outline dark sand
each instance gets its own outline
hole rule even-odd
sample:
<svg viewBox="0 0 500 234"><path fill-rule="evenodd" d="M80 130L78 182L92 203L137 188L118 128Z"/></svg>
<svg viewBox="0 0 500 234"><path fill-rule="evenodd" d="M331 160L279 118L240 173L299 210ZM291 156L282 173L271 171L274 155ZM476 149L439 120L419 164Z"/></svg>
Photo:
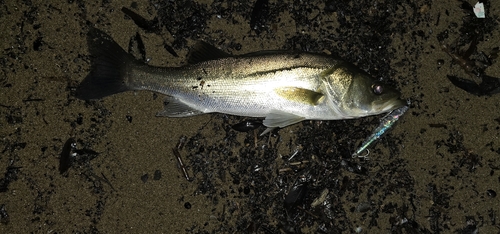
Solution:
<svg viewBox="0 0 500 234"><path fill-rule="evenodd" d="M465 34L459 31L465 14L457 1L421 1L396 4L391 1L359 1L361 5L328 3L342 8L325 10L325 4L307 4L296 1L270 1L268 14L260 17L265 29L259 34L249 28L254 1L233 4L207 1L187 6L122 0L118 1L55 1L49 4L42 1L1 1L0 14L1 67L0 84L0 176L3 190L0 194L0 233L281 233L287 231L310 233L352 233L358 230L364 233L449 233L457 231L464 233L499 233L500 191L500 96L478 97L461 90L448 81L447 74L471 79L441 48L436 35L448 29L448 45ZM122 47L127 48L130 38L139 32L143 38L150 64L160 66L177 66L184 63L189 46L201 39L235 54L268 49L297 49L336 53L401 90L404 98L410 98L411 108L401 122L371 151L370 160L352 159L349 155L377 124L378 116L358 120L322 122L308 121L281 130L271 136L271 145L266 145L267 137L262 137L254 144L254 133L238 133L228 127L245 118L214 114L180 119L156 118L155 113L162 108L162 96L146 92L130 92L112 96L101 101L87 102L73 98L74 88L89 72L90 64L85 36L89 28L86 21L110 34ZM499 45L500 2L492 0L487 17L491 25L483 34L477 50L487 52ZM172 25L160 28L160 34L147 33L121 12L121 7L127 7L150 20L162 13L159 22L173 20ZM72 137L78 142L79 158L63 176L59 172L59 159L65 142ZM194 182L188 182L183 175L172 152L181 136L187 136L188 143L180 153ZM303 197L298 196L288 208L284 207L285 197L297 181L303 178L308 191ZM489 76L500 76L499 62L485 70ZM316 207L311 205L327 187L326 200ZM175 58L163 48L164 41L173 46L179 57ZM306 161L302 169L288 163ZM287 160L298 147L298 152L292 160ZM358 166L367 171L349 171ZM390 25L377 25L376 20ZM296 170L278 172L291 167ZM185 15L184 19L169 19Z"/></svg>

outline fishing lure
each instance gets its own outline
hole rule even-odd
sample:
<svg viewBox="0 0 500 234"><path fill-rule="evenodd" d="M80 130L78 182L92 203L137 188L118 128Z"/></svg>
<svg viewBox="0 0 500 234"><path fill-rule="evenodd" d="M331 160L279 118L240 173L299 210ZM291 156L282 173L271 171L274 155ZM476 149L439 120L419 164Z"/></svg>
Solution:
<svg viewBox="0 0 500 234"><path fill-rule="evenodd" d="M385 134L401 117L409 108L408 106L404 106L399 108L395 109L383 118L380 123L370 136L366 138L364 142L361 145L352 155L353 159L355 157L365 157L369 154L368 147L373 144ZM360 154L366 150L367 151L367 155L361 156Z"/></svg>

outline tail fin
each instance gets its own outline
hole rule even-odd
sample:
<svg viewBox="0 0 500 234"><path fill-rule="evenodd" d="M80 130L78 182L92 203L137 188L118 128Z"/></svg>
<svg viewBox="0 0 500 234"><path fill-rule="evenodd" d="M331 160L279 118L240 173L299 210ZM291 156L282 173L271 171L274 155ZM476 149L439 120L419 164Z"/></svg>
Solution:
<svg viewBox="0 0 500 234"><path fill-rule="evenodd" d="M91 71L87 76L80 84L76 91L76 97L85 100L102 98L114 94L134 89L132 87L128 87L125 81L127 69L127 66L135 62L135 58L126 52L107 34L95 28L91 28L87 36L87 40L92 60Z"/></svg>

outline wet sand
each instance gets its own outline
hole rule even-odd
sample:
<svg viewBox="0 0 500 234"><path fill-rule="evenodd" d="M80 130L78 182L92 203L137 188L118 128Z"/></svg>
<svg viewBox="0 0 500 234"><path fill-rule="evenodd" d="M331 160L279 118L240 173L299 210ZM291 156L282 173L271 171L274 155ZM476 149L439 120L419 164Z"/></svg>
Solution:
<svg viewBox="0 0 500 234"><path fill-rule="evenodd" d="M51 3L23 2L1 2L0 16L2 48L0 86L0 175L0 233L278 233L291 232L314 233L383 233L449 233L459 231L463 233L498 233L500 178L500 132L499 95L477 97L456 87L447 79L447 75L473 79L441 49L438 34L448 30L444 43L452 44L463 35L464 13L457 1L434 2L426 1L396 3L363 1L363 5L333 3L311 4L289 1L269 3L267 14L251 16L254 3L222 3L215 1L200 1L189 5L127 1L93 2L68 1ZM141 34L151 66L178 66L185 63L189 47L197 40L204 40L234 55L262 50L295 49L337 54L386 82L396 86L411 103L410 109L401 122L370 151L370 160L351 158L350 154L378 123L381 116L342 121L306 121L281 130L267 137L233 131L230 126L247 118L213 114L178 119L154 117L163 107L163 96L147 92L128 92L96 101L82 101L74 97L74 89L90 70L90 60L86 38L89 24L105 31L125 49L136 32ZM500 3L493 0L486 15L491 25L479 41L478 50L486 53L498 46ZM120 10L124 6L150 20L159 16L159 33L149 32L139 27ZM75 139L77 157L65 174L58 171L64 144L71 138ZM185 145L179 152L192 181L187 181L172 150L183 136L187 137ZM499 63L494 63L485 71L489 76L500 77ZM250 30L251 18L258 18L263 31ZM324 201L315 207L311 203L326 193ZM164 48L166 42L180 57L175 57ZM166 26L169 17L186 17ZM291 198L287 194L298 189L304 193ZM369 24L375 19L388 25Z"/></svg>

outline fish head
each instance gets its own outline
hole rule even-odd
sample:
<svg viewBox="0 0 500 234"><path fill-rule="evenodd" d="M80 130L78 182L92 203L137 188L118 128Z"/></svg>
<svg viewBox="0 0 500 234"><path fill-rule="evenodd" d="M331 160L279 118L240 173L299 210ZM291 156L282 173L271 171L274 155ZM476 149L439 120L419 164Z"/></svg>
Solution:
<svg viewBox="0 0 500 234"><path fill-rule="evenodd" d="M362 73L354 76L350 87L345 97L345 103L348 110L356 116L360 116L375 115L392 111L405 105L406 103L400 98L401 94L394 88L388 85L376 81L367 75Z"/></svg>
<svg viewBox="0 0 500 234"><path fill-rule="evenodd" d="M341 110L347 118L359 117L379 114L388 112L406 105L406 102L400 98L401 94L395 88L377 81L365 72L357 68L354 65L348 64L337 68L331 73L325 77L327 84L329 96L335 98L340 101L339 106L342 106Z"/></svg>

